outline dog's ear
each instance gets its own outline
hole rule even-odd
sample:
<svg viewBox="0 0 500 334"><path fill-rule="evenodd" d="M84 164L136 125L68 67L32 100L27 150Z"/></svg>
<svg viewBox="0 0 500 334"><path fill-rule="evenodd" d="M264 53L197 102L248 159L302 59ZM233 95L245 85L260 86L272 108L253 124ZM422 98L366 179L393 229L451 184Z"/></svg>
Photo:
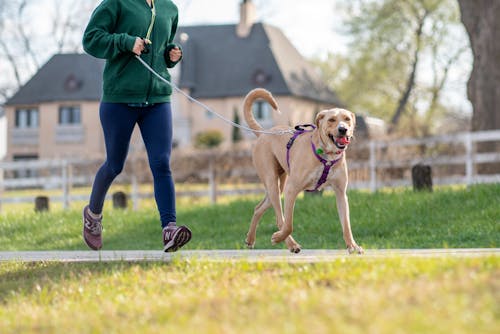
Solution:
<svg viewBox="0 0 500 334"><path fill-rule="evenodd" d="M351 117L353 124L353 129L355 128L356 124L356 116L353 112L349 112L351 113Z"/></svg>
<svg viewBox="0 0 500 334"><path fill-rule="evenodd" d="M321 120L325 117L325 111L322 111L320 112L316 115L315 122L316 127L319 128L319 124Z"/></svg>

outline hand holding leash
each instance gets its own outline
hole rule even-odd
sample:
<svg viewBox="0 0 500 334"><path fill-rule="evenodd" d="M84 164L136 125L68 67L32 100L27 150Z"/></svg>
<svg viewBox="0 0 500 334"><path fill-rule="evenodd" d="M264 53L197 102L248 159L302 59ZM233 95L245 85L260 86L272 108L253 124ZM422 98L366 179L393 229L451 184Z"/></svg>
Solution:
<svg viewBox="0 0 500 334"><path fill-rule="evenodd" d="M132 51L135 55L140 56L141 54L145 54L149 53L149 44L151 44L151 42L150 40L138 37L136 37L135 43L133 48Z"/></svg>

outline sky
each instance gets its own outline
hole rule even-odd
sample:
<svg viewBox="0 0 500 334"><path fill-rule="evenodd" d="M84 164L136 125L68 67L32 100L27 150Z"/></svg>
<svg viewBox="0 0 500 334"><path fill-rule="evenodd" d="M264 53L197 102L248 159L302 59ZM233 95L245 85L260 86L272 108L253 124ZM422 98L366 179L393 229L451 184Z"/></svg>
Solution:
<svg viewBox="0 0 500 334"><path fill-rule="evenodd" d="M346 43L347 39L339 32L340 18L335 8L335 0L253 0L257 5L257 21L273 25L281 29L302 55L308 58L314 57L324 59L329 52L338 53L347 51ZM239 21L241 0L222 0L210 1L211 6L207 0L174 0L179 9L179 22L180 26L207 24L234 24ZM46 48L51 31L55 3L59 4L62 11L70 10L74 0L37 0L30 4L25 15L25 20L30 23L26 28L28 32L36 41L34 46L38 53L40 64L44 63L51 57L55 47ZM28 80L35 70L31 64L21 68L23 81ZM88 0L88 13L82 13L82 22L87 22L94 3L99 4L101 0ZM11 71L7 64L0 64L0 72ZM78 36L75 40L79 42L82 36ZM5 77L0 77L0 81L5 80ZM42 11L46 15L39 15Z"/></svg>
<svg viewBox="0 0 500 334"><path fill-rule="evenodd" d="M307 57L318 56L322 58L329 52L346 52L346 38L339 33L340 23L340 18L335 9L335 1L329 0L270 0L262 1L254 1L258 5L265 3L269 9L263 9L263 6L259 6L257 12L257 21L262 21L280 28L300 52ZM207 1L197 0L177 0L180 13L180 25L237 23L239 19L239 5L242 0L216 0L217 6L207 6Z"/></svg>

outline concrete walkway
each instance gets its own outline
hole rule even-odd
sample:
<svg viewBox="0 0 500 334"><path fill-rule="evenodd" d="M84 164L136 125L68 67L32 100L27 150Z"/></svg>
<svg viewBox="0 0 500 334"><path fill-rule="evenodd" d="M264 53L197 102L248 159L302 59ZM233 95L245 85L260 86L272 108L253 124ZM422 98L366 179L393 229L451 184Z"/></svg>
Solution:
<svg viewBox="0 0 500 334"><path fill-rule="evenodd" d="M216 261L240 260L252 262L275 262L308 263L329 261L341 258L353 257L368 258L393 257L443 257L447 256L462 257L500 256L500 248L482 248L480 249L398 249L376 250L365 250L365 255L348 255L345 250L303 250L298 254L293 254L284 249L278 250L189 250L172 253L165 253L161 251L142 251L138 250L118 251L106 250L97 252L93 251L16 251L0 252L0 261L25 261L29 262L38 261L85 262L112 261L159 261L168 262L174 259L198 259Z"/></svg>

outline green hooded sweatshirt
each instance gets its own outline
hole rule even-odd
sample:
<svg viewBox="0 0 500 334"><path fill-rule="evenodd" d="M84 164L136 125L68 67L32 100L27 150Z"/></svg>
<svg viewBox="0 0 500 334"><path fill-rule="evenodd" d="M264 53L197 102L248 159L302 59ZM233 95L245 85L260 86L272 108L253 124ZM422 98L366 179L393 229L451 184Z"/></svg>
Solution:
<svg viewBox="0 0 500 334"><path fill-rule="evenodd" d="M102 102L125 103L158 103L170 101L172 88L155 77L136 59L132 51L136 37L145 38L152 19L152 9L145 0L105 0L94 10L83 36L83 46L85 51L94 57L107 59L103 75L103 91ZM168 69L174 67L176 63L170 61L168 51L177 45L173 44L178 22L178 8L171 0L154 0L156 12L156 16L150 38L149 53L140 55L142 59L149 64L152 68L166 79L170 80Z"/></svg>

